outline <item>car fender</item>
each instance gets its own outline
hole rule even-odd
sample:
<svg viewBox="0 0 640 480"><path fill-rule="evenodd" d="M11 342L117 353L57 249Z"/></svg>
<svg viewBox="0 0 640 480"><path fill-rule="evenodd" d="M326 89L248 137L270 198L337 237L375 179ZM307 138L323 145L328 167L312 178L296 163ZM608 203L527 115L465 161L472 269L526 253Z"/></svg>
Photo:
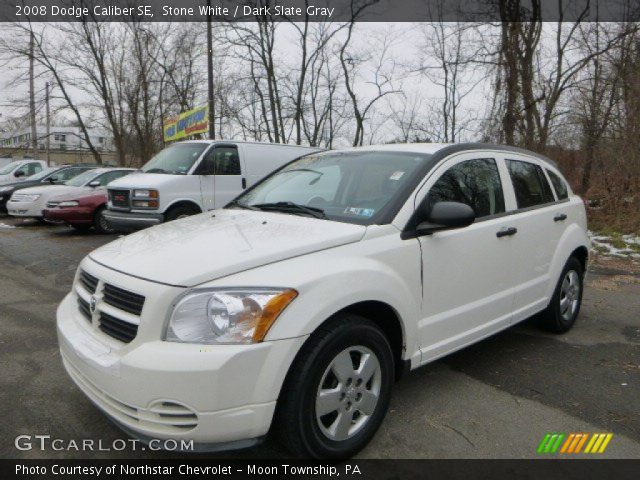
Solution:
<svg viewBox="0 0 640 480"><path fill-rule="evenodd" d="M590 241L585 230L575 223L568 226L559 240L555 253L552 259L549 271L551 281L548 282L546 293L546 298L550 299L553 295L555 289L560 275L568 259L575 250L581 247L590 248Z"/></svg>

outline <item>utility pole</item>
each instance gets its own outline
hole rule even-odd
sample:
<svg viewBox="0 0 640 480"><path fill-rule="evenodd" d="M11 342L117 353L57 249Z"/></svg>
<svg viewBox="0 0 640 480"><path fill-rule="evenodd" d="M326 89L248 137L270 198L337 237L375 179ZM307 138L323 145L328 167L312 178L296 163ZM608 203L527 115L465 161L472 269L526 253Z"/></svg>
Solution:
<svg viewBox="0 0 640 480"><path fill-rule="evenodd" d="M207 0L207 65L208 87L208 115L209 137L211 140L215 139L215 112L213 70L213 50L212 27L212 11L211 0Z"/></svg>
<svg viewBox="0 0 640 480"><path fill-rule="evenodd" d="M47 166L51 166L50 163L50 92L51 82L47 81L45 85L46 109L46 158Z"/></svg>
<svg viewBox="0 0 640 480"><path fill-rule="evenodd" d="M31 144L33 153L33 158L38 158L38 142L36 124L35 96L34 81L34 49L35 39L32 31L30 35L29 56L29 83L30 105L31 140Z"/></svg>

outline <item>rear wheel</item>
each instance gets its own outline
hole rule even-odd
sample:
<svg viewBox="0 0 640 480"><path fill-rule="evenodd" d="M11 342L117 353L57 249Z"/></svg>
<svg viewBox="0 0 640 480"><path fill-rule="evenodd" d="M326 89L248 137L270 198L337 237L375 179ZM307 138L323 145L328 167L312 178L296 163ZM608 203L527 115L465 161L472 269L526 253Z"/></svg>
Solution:
<svg viewBox="0 0 640 480"><path fill-rule="evenodd" d="M96 232L102 234L111 234L115 232L115 230L108 220L105 218L104 213L106 209L105 207L101 207L96 213L95 212L93 225Z"/></svg>
<svg viewBox="0 0 640 480"><path fill-rule="evenodd" d="M166 221L170 221L194 215L200 213L195 207L190 206L186 205L181 206L173 207L166 213L165 218Z"/></svg>
<svg viewBox="0 0 640 480"><path fill-rule="evenodd" d="M336 319L320 329L309 338L291 367L280 397L275 425L283 442L289 450L298 455L316 458L347 458L361 450L371 439L379 427L388 409L394 377L394 362L391 348L385 334L372 322L356 315L339 315Z"/></svg>
<svg viewBox="0 0 640 480"><path fill-rule="evenodd" d="M565 265L558 281L554 294L548 307L541 315L541 326L546 330L556 333L564 333L571 329L575 322L579 313L582 299L584 273L582 264L576 257L571 257Z"/></svg>

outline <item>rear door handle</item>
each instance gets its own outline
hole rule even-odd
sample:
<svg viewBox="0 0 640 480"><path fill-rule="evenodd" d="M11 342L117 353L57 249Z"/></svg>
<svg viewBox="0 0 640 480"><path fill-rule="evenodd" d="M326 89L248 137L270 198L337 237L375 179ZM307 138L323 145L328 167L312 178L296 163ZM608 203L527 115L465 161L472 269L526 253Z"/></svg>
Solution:
<svg viewBox="0 0 640 480"><path fill-rule="evenodd" d="M496 235L499 238L506 236L511 236L516 234L517 232L517 228L513 227L504 227L497 232Z"/></svg>
<svg viewBox="0 0 640 480"><path fill-rule="evenodd" d="M246 178L242 177L241 185L242 183L242 189L246 189Z"/></svg>
<svg viewBox="0 0 640 480"><path fill-rule="evenodd" d="M566 214L559 214L554 217L554 222L557 222L566 220L567 216Z"/></svg>

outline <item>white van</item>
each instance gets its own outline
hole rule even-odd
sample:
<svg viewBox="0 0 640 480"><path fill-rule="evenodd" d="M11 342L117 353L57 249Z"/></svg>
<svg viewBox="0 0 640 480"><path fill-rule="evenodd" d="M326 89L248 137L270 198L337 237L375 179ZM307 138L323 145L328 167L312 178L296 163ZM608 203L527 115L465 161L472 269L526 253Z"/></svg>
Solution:
<svg viewBox="0 0 640 480"><path fill-rule="evenodd" d="M0 185L15 182L29 177L43 170L47 166L45 161L30 159L24 159L10 162L0 169Z"/></svg>
<svg viewBox="0 0 640 480"><path fill-rule="evenodd" d="M278 144L230 141L197 140L176 143L164 149L143 166L140 172L113 182L108 187L109 202L105 216L116 230L128 231L223 207L245 189L291 160L321 150L317 148Z"/></svg>

